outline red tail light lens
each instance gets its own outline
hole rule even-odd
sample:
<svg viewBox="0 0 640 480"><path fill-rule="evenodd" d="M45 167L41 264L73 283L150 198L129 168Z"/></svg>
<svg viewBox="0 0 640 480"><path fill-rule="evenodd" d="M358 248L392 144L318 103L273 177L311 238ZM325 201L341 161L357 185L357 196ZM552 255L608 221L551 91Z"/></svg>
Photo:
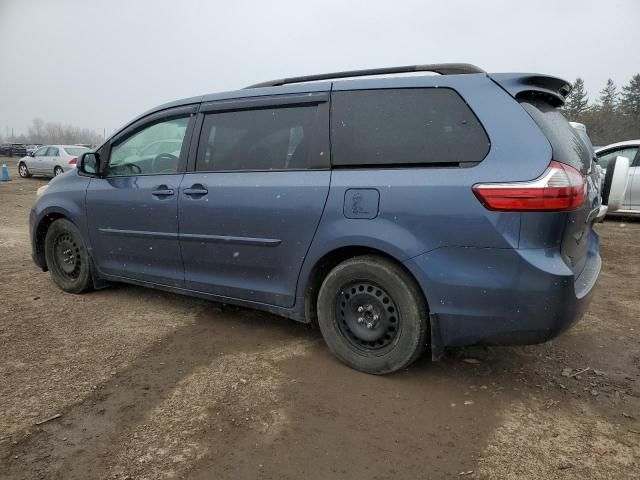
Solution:
<svg viewBox="0 0 640 480"><path fill-rule="evenodd" d="M76 165L77 163L77 157L73 157L68 163L71 165Z"/></svg>
<svg viewBox="0 0 640 480"><path fill-rule="evenodd" d="M555 161L551 161L550 165L538 179L525 182L479 184L473 185L473 192L483 205L489 210L504 211L566 211L576 209L583 205L587 195L587 184L586 177L573 167Z"/></svg>

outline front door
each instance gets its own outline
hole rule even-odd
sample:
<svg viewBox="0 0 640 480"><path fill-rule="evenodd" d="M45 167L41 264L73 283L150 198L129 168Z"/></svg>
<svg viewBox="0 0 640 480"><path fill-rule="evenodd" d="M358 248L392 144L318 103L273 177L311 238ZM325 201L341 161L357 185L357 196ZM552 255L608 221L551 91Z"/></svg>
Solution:
<svg viewBox="0 0 640 480"><path fill-rule="evenodd" d="M638 156L639 152L638 146L632 145L627 145L614 148L614 149L598 153L598 164L605 170L610 160L618 156L626 157L629 161L630 168L629 169L628 180L623 200L620 209L623 210L628 210L632 208L632 202L631 198L634 178L635 173L634 160Z"/></svg>
<svg viewBox="0 0 640 480"><path fill-rule="evenodd" d="M148 282L179 287L184 284L184 273L178 238L178 220L177 216L178 192L187 158L190 135L195 117L194 108L183 108L154 115L133 125L112 140L107 149L108 165L102 178L92 178L87 191L86 204L93 259L99 271L104 274ZM168 151L158 151L155 156L142 155L153 143L166 141Z"/></svg>
<svg viewBox="0 0 640 480"><path fill-rule="evenodd" d="M638 151L629 172L630 177L629 190L629 197L630 209L640 213L640 151Z"/></svg>
<svg viewBox="0 0 640 480"><path fill-rule="evenodd" d="M203 105L198 124L202 124L193 171L185 174L178 200L181 244L185 268L185 284L187 288L222 296L287 307L294 305L298 274L322 214L330 185L327 94L322 93L300 95L298 99L282 95L270 102L264 98L230 103Z"/></svg>
<svg viewBox="0 0 640 480"><path fill-rule="evenodd" d="M47 152L49 147L44 146L37 149L34 153L33 157L27 160L27 166L30 173L33 174L40 175L44 173L44 160L45 162Z"/></svg>

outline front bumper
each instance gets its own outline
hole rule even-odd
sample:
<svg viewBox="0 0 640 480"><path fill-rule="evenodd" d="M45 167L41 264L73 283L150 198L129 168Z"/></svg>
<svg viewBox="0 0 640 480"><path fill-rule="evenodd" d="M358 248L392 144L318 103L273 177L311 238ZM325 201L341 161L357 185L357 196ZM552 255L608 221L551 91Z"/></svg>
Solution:
<svg viewBox="0 0 640 480"><path fill-rule="evenodd" d="M413 272L422 287L429 305L431 319L432 341L434 347L476 345L516 345L540 343L555 337L581 318L588 306L601 267L598 236L592 231L593 236L584 269L577 278L561 259L559 249L507 249L460 247L443 247L406 261L405 265Z"/></svg>

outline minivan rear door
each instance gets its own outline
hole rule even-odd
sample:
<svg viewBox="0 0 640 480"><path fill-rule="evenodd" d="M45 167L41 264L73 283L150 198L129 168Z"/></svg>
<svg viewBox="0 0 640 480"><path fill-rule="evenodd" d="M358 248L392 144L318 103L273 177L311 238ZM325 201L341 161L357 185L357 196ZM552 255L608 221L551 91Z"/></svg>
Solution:
<svg viewBox="0 0 640 480"><path fill-rule="evenodd" d="M585 265L590 244L592 225L600 205L598 178L595 166L594 157L580 137L559 110L542 98L537 97L519 99L520 103L538 125L549 141L552 148L553 160L569 165L580 172L587 180L587 194L585 202L580 208L566 213L563 238L561 244L561 251L563 258L575 275L580 275ZM523 223L528 220L523 216Z"/></svg>
<svg viewBox="0 0 640 480"><path fill-rule="evenodd" d="M202 104L195 133L200 132L198 146L192 146L189 169L180 188L178 203L180 230L180 242L185 271L185 286L190 289L220 296L273 305L289 307L294 304L298 274L322 214L330 185L328 91L219 101Z"/></svg>

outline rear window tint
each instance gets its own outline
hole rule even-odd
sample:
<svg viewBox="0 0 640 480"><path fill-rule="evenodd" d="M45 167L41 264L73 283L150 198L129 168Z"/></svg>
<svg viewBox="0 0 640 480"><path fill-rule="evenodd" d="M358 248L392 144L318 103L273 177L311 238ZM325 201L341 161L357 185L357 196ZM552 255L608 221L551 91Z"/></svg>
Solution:
<svg viewBox="0 0 640 480"><path fill-rule="evenodd" d="M569 123L560 111L542 99L524 99L519 101L523 107L529 114L548 139L551 145L553 153L553 159L571 166L585 174L589 171L592 159L592 155L588 148L574 128Z"/></svg>
<svg viewBox="0 0 640 480"><path fill-rule="evenodd" d="M575 129L576 132L586 145L589 152L592 157L595 156L595 150L592 143L590 138L586 131L579 129Z"/></svg>
<svg viewBox="0 0 640 480"><path fill-rule="evenodd" d="M308 107L272 108L216 113L205 116L197 154L196 171L245 170L274 170L327 168L328 161L324 160L323 154L314 149L314 130L318 130L319 110L317 106Z"/></svg>
<svg viewBox="0 0 640 480"><path fill-rule="evenodd" d="M455 91L445 88L426 88L422 89L400 89L341 91L332 93L331 133L332 137L332 163L337 166L432 164L456 164L482 161L490 149L489 140L481 124L464 101Z"/></svg>

